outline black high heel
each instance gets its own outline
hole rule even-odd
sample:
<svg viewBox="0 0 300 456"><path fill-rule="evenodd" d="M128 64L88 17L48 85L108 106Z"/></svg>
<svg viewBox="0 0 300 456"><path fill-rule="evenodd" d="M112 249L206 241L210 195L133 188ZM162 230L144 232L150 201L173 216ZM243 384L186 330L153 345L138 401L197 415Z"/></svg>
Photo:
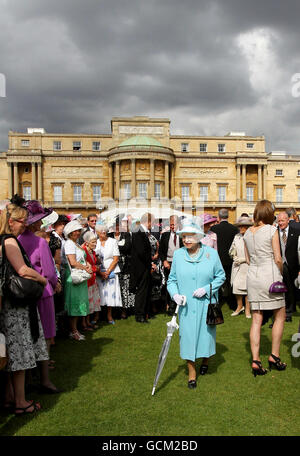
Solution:
<svg viewBox="0 0 300 456"><path fill-rule="evenodd" d="M273 367L274 368L279 371L285 370L288 364L281 362L280 358L275 356L276 355L271 354L270 356L276 361L274 362L269 360L269 368L271 371Z"/></svg>
<svg viewBox="0 0 300 456"><path fill-rule="evenodd" d="M199 370L200 375L205 375L207 373L208 369L208 365L202 364L200 367L200 372Z"/></svg>
<svg viewBox="0 0 300 456"><path fill-rule="evenodd" d="M258 369L252 367L252 372L254 376L255 378L256 376L257 375L263 375L267 374L267 370L262 367L262 363L260 361L254 360L251 362L254 363L258 366Z"/></svg>

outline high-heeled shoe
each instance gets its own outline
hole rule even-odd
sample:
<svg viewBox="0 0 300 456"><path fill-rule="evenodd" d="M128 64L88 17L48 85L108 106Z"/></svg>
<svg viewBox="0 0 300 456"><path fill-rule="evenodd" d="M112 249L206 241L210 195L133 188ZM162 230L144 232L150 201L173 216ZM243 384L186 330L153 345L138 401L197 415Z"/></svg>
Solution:
<svg viewBox="0 0 300 456"><path fill-rule="evenodd" d="M269 360L268 362L269 364L269 368L271 371L273 367L274 368L277 370L281 371L286 369L287 365L286 363L281 362L280 358L275 356L276 355L271 354L270 356L276 361L274 362Z"/></svg>
<svg viewBox="0 0 300 456"><path fill-rule="evenodd" d="M257 360L253 360L252 363L254 363L259 367L257 368L252 367L252 372L255 378L256 376L257 375L263 375L267 374L267 370L262 367L262 363L261 362Z"/></svg>
<svg viewBox="0 0 300 456"><path fill-rule="evenodd" d="M237 316L243 312L244 312L245 309L244 306L238 311L234 311L231 315L232 316Z"/></svg>
<svg viewBox="0 0 300 456"><path fill-rule="evenodd" d="M199 374L201 375L205 375L208 371L208 365L202 364L200 367Z"/></svg>

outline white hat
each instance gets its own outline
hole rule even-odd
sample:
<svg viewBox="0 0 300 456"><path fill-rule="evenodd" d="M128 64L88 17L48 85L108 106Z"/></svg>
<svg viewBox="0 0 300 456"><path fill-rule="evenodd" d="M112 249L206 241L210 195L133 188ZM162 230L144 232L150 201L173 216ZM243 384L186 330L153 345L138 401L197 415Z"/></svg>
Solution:
<svg viewBox="0 0 300 456"><path fill-rule="evenodd" d="M80 230L81 232L82 228L82 225L77 221L79 220L73 220L65 225L65 227L63 231L65 236L68 237L70 233L72 233L73 231Z"/></svg>
<svg viewBox="0 0 300 456"><path fill-rule="evenodd" d="M54 211L46 217L42 219L42 223L41 228L48 228L58 220L59 214L56 212Z"/></svg>

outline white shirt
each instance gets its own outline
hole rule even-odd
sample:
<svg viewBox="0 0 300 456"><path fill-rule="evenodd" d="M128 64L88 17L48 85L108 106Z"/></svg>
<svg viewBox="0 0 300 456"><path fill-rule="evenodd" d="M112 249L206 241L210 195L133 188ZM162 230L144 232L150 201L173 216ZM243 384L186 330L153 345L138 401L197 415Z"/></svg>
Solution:
<svg viewBox="0 0 300 456"><path fill-rule="evenodd" d="M108 237L106 241L104 246L101 245L101 242L98 238L97 242L95 252L99 257L102 257L102 263L106 271L112 263L114 255L115 256L120 256L117 240L113 239L115 238ZM114 270L115 273L119 273L120 271L119 265L117 264Z"/></svg>

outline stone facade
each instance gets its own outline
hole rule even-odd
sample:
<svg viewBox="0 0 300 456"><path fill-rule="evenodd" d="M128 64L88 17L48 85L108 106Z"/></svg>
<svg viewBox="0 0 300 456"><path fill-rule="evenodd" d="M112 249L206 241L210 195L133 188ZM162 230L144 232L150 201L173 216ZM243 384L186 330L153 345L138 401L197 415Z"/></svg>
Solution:
<svg viewBox="0 0 300 456"><path fill-rule="evenodd" d="M113 200L144 197L166 202L172 200L176 209L195 214L203 205L206 212L215 213L222 207L228 207L231 221L244 212L253 213L256 201L263 198L272 200L278 209L293 206L300 209L300 157L287 155L282 153L272 154L265 152L265 136L247 136L242 132L233 132L225 136L190 136L170 134L170 120L163 118L135 117L128 118L116 117L111 119L111 134L88 135L76 134L50 134L42 129L28 129L27 133L9 131L9 151L0 155L0 200L18 193L29 198L36 198L60 212L79 212L84 215L107 205Z"/></svg>

